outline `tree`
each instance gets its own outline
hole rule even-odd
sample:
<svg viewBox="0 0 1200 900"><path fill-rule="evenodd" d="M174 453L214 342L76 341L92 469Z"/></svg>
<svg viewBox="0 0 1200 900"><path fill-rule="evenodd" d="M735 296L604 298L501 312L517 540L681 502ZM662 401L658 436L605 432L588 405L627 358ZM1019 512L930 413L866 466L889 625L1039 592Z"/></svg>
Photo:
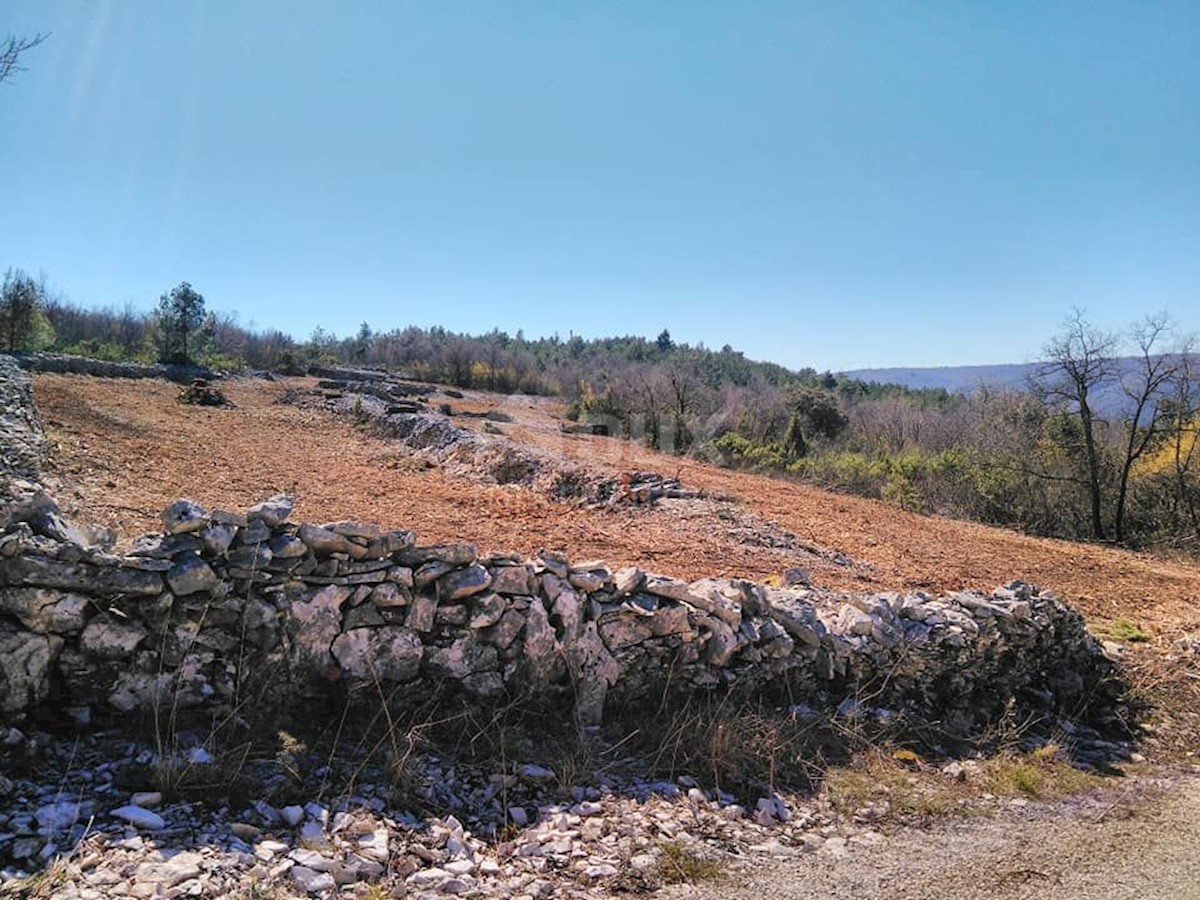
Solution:
<svg viewBox="0 0 1200 900"><path fill-rule="evenodd" d="M1066 319L1060 332L1049 340L1044 348L1045 361L1037 367L1032 378L1032 387L1044 402L1078 418L1086 475L1081 480L1089 495L1092 538L1103 541L1106 537L1102 513L1103 492L1102 487L1101 453L1097 438L1097 417L1094 407L1095 396L1100 388L1114 379L1117 373L1116 350L1118 342L1115 334L1098 329L1089 323L1083 310L1076 308Z"/></svg>
<svg viewBox="0 0 1200 900"><path fill-rule="evenodd" d="M670 351L675 345L668 329L664 328L662 332L657 337L655 342L658 350L663 353Z"/></svg>
<svg viewBox="0 0 1200 900"><path fill-rule="evenodd" d="M161 362L186 365L191 364L199 342L197 338L206 320L204 298L184 280L168 294L161 295L158 308L159 352Z"/></svg>
<svg viewBox="0 0 1200 900"><path fill-rule="evenodd" d="M53 341L53 331L43 311L46 292L44 286L21 270L11 268L6 271L0 293L0 336L5 350L11 352L15 351L41 349Z"/></svg>
<svg viewBox="0 0 1200 900"><path fill-rule="evenodd" d="M0 45L0 84L25 68L19 65L22 54L39 45L49 37L48 33L40 33L31 38L20 38L14 35L9 35Z"/></svg>
<svg viewBox="0 0 1200 900"><path fill-rule="evenodd" d="M1187 352L1165 353L1159 351L1159 344L1171 331L1170 320L1164 313L1146 319L1133 328L1132 334L1139 351L1135 370L1121 374L1121 388L1130 404L1124 424L1123 459L1119 476L1114 521L1114 539L1118 544L1125 541L1125 520L1130 475L1135 464L1161 435L1169 420L1169 404L1166 390L1181 371Z"/></svg>

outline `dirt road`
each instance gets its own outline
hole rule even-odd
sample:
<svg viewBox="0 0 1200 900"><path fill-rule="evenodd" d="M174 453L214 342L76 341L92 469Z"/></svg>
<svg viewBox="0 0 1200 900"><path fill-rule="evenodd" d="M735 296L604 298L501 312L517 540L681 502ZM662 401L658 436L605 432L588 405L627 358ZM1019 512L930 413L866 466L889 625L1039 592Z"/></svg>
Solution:
<svg viewBox="0 0 1200 900"><path fill-rule="evenodd" d="M768 858L732 869L722 882L691 887L678 885L663 892L664 897L701 900L965 900L1199 900L1200 889L1200 775L1193 771L1150 784L1133 781L1089 798L1045 808L1014 809L992 819L948 820L927 831L908 829L875 845L852 845L840 859L822 851L795 859L779 860Z"/></svg>

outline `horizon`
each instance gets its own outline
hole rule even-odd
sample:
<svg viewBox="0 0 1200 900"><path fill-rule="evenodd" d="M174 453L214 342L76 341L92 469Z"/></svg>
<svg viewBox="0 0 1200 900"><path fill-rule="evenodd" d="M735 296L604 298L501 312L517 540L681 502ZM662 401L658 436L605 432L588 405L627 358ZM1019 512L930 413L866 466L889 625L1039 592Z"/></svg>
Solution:
<svg viewBox="0 0 1200 900"><path fill-rule="evenodd" d="M733 346L752 359L821 371L1018 364L1031 361L1074 305L1085 306L1097 327L1114 329L1162 308L1187 331L1195 330L1200 261L1194 252L1200 213L1200 8L1186 3L965 9L940 3L914 14L879 3L796 9L769 2L730 11L718 6L398 4L148 5L19 0L7 7L0 33L51 35L22 60L25 70L0 87L0 129L19 138L0 143L0 170L11 173L0 218L0 268L24 268L80 306L152 309L161 294L187 279L217 312L237 312L240 324L305 338L317 326L344 337L365 321L378 332L412 325L478 334L494 329L537 337L670 333L679 343Z"/></svg>

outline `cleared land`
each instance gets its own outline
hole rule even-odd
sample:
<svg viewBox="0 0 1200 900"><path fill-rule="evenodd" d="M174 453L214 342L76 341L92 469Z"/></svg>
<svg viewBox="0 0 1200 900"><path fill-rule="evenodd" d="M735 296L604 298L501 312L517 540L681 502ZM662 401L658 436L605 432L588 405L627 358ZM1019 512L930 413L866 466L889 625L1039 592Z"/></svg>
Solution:
<svg viewBox="0 0 1200 900"><path fill-rule="evenodd" d="M651 509L590 510L552 500L527 489L484 485L422 466L397 445L360 431L347 419L278 402L286 390L313 382L232 381L222 386L237 408L211 409L177 403L178 386L166 382L110 380L68 375L37 375L33 387L52 445L51 473L59 483L59 495L85 519L117 528L123 542L159 526L157 514L172 499L189 495L206 505L238 509L283 490L297 499L297 519L311 521L353 518L416 530L421 541L471 540L485 549L531 552L544 547L618 564L636 563L677 576L724 575L767 579L789 565L806 565L821 586L848 589L987 589L1017 577L1059 591L1093 619L1129 618L1151 634L1173 635L1200 627L1200 567L1120 550L1038 538L966 522L911 514L881 503L657 453L611 438L560 433L556 405L550 401L473 393L450 402L458 412L498 409L514 420L498 427L511 437L553 449L588 464L620 471L638 468L679 475L686 485L733 497L733 503L661 503ZM845 566L762 545L755 536L724 527L733 507L793 532L801 541L845 553L863 565ZM481 427L483 420L455 417L458 423Z"/></svg>

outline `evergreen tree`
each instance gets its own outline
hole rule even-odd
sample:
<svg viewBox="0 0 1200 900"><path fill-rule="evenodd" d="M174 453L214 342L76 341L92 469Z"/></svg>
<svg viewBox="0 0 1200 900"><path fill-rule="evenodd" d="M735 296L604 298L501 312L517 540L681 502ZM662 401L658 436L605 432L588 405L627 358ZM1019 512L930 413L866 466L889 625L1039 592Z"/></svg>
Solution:
<svg viewBox="0 0 1200 900"><path fill-rule="evenodd" d="M206 319L204 298L184 280L168 294L161 295L158 308L159 356L161 363L191 364L199 348L199 338Z"/></svg>

